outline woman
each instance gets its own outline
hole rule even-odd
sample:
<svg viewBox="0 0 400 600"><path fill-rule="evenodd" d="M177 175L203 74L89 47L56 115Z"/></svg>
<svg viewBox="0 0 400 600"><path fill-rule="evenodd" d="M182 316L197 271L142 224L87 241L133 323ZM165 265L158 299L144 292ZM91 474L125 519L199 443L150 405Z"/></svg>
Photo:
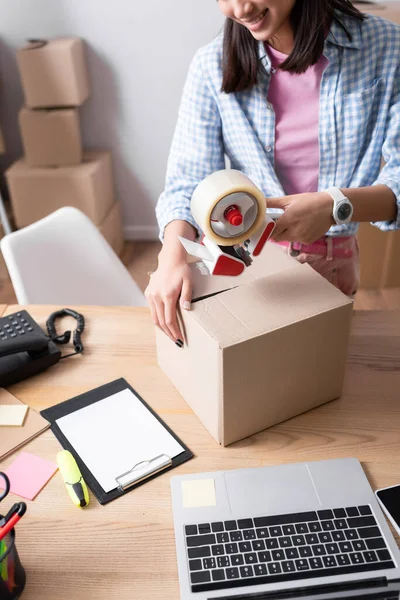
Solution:
<svg viewBox="0 0 400 600"><path fill-rule="evenodd" d="M284 209L274 232L273 241L284 246L302 262L306 261L346 294L354 295L358 284L358 248L355 236L359 221L372 222L383 231L400 228L398 209L400 201L400 27L377 17L365 17L347 0L218 0L218 6L226 17L224 33L196 54L189 69L168 164L166 186L156 210L163 246L156 271L152 276L146 292L153 320L177 345L182 346L182 335L175 315L178 299L183 309L190 310L192 275L178 236L195 239L199 233L190 212L190 198L197 184L212 172L225 168L225 155L229 158L231 167L243 172L263 191L269 206ZM382 154L386 164L380 171Z"/></svg>

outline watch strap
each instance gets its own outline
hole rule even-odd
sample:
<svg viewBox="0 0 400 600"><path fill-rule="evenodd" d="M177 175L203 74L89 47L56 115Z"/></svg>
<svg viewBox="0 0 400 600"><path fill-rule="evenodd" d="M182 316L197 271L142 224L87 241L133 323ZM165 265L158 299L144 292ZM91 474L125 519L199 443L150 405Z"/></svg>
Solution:
<svg viewBox="0 0 400 600"><path fill-rule="evenodd" d="M342 192L338 187L332 187L325 190L333 199L333 208L332 215L335 223L339 225L344 224L350 221L353 213L353 209L352 205L350 201ZM350 207L350 213L348 217L344 219L340 219L338 212L339 207L344 204Z"/></svg>
<svg viewBox="0 0 400 600"><path fill-rule="evenodd" d="M343 194L339 188L335 187L331 187L325 190L325 191L330 194L334 201L335 205L341 201L345 200L348 201L348 198Z"/></svg>

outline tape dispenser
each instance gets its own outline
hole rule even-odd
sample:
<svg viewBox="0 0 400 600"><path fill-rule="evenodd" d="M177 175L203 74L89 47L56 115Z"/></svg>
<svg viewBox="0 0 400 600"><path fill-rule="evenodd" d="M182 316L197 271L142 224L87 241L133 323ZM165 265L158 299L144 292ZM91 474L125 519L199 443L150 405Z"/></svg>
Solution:
<svg viewBox="0 0 400 600"><path fill-rule="evenodd" d="M279 209L266 209L266 200L262 192L240 171L229 169L215 172L208 176L196 187L191 200L191 213L204 234L200 243L194 242L181 237L179 238L188 254L200 259L197 265L203 274L235 276L240 275L244 269L252 264L252 259L260 254L275 228L275 221L284 212Z"/></svg>

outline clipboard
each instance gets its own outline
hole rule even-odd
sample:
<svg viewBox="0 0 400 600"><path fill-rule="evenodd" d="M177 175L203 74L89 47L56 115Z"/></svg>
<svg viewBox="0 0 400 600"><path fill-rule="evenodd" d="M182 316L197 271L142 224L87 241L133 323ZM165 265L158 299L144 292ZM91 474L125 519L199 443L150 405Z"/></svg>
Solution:
<svg viewBox="0 0 400 600"><path fill-rule="evenodd" d="M194 457L193 453L178 437L129 384L123 377L100 387L44 410L40 413L50 424L51 429L63 448L70 451L74 457L85 481L101 505L105 504L119 497L161 474L178 466ZM156 456L151 456L142 461L135 464L127 471L116 476L116 488L107 492L103 488L55 421L61 418L101 401L124 390L130 390L156 420L183 449L183 452L172 458L165 454L160 454Z"/></svg>

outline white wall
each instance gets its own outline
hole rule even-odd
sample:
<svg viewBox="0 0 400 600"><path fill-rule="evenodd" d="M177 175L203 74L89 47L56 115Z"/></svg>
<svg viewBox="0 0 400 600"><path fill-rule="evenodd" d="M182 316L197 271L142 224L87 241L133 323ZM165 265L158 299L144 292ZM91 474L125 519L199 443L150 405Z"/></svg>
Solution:
<svg viewBox="0 0 400 600"><path fill-rule="evenodd" d="M158 235L154 214L154 206L163 188L168 154L181 93L189 62L197 48L211 40L221 28L223 20L215 0L0 0L0 36L1 63L0 115L7 147L7 154L2 160L2 168L22 154L17 123L17 114L23 100L15 59L15 48L22 46L26 39L69 35L81 37L87 41L92 88L91 98L81 109L82 126L85 147L111 148L113 154L116 194L123 204L125 231L127 238L148 239Z"/></svg>

